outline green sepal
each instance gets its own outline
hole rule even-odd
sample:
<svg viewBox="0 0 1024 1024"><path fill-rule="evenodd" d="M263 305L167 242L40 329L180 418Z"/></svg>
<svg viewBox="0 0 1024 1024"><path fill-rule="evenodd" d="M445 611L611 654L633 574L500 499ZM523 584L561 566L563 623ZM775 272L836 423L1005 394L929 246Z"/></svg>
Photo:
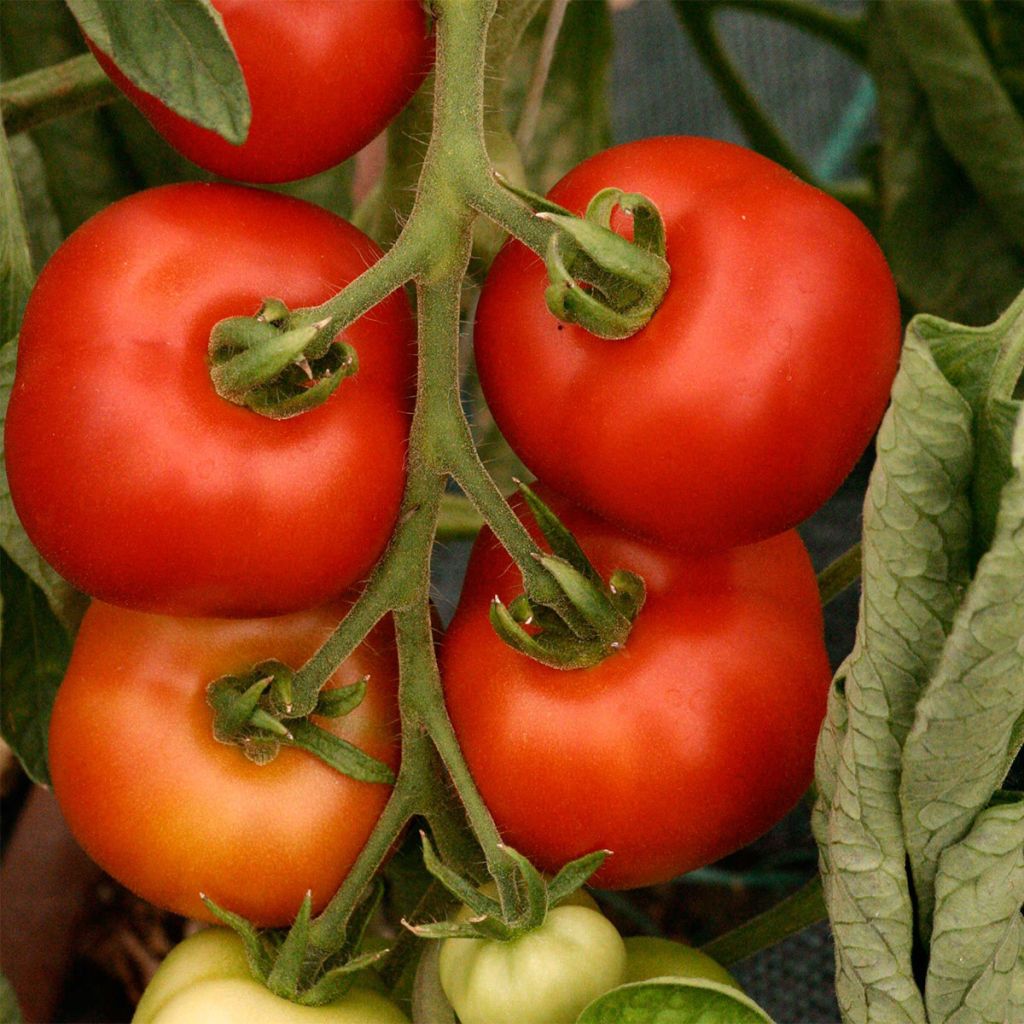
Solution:
<svg viewBox="0 0 1024 1024"><path fill-rule="evenodd" d="M544 295L551 313L564 322L577 323L595 335L612 340L628 338L646 325L662 300L670 281L670 268L663 255L628 240L595 221L544 212L538 216L553 223L559 229L551 236L546 257L550 283ZM645 244L654 244L660 230L645 223L643 236Z"/></svg>
<svg viewBox="0 0 1024 1024"><path fill-rule="evenodd" d="M393 784L395 780L394 772L381 761L368 755L350 743L334 735L305 719L297 719L289 721L291 736L288 745L302 749L316 756L336 770L354 779L371 783Z"/></svg>
<svg viewBox="0 0 1024 1024"><path fill-rule="evenodd" d="M279 378L249 393L243 404L253 411L272 419L287 419L312 409L324 403L343 381L358 372L358 355L348 343L336 342L328 353L317 360L300 360L289 366ZM316 380L308 385L307 380Z"/></svg>
<svg viewBox="0 0 1024 1024"><path fill-rule="evenodd" d="M355 683L345 686L321 690L313 713L319 716L330 718L345 716L357 708L362 702L366 693L369 677L365 677Z"/></svg>
<svg viewBox="0 0 1024 1024"><path fill-rule="evenodd" d="M249 760L257 764L264 764L274 759L283 745L296 747L316 756L336 770L357 780L375 783L394 784L394 774L389 767L348 742L317 726L304 715L289 717L281 700L291 703L295 672L281 661L269 660L257 664L246 673L218 678L207 687L207 701L214 711L213 732L217 741L238 746ZM312 713L332 718L348 714L362 702L368 682L365 678L354 684L320 692ZM279 678L282 686L274 689Z"/></svg>
<svg viewBox="0 0 1024 1024"><path fill-rule="evenodd" d="M326 321L281 332L270 324L243 317L233 317L214 325L211 335L211 377L219 395L236 404L245 404L246 397L255 388L272 380L293 363L304 358L305 349L315 341L330 321Z"/></svg>
<svg viewBox="0 0 1024 1024"><path fill-rule="evenodd" d="M309 945L309 936L312 902L312 892L307 890L295 920L278 948L272 969L266 976L265 983L270 990L282 998L293 1000L298 995L301 977Z"/></svg>
<svg viewBox="0 0 1024 1024"><path fill-rule="evenodd" d="M532 488L518 479L515 482L534 519L555 555L563 559L588 579L599 585L602 581L573 535L561 522L550 507L542 501Z"/></svg>
<svg viewBox="0 0 1024 1024"><path fill-rule="evenodd" d="M549 906L547 887L541 874L524 855L504 844L500 844L500 848L509 859L516 865L521 886L517 886L525 896L525 904L517 915L514 923L517 928L532 929L540 926L545 920ZM508 915L512 908L505 908Z"/></svg>
<svg viewBox="0 0 1024 1024"><path fill-rule="evenodd" d="M524 500L554 555L538 551L533 555L555 582L562 599L556 607L554 603L542 604L521 593L506 607L497 595L491 603L489 615L492 626L504 642L519 652L543 664L560 669L580 669L595 665L621 648L628 638L633 622L644 604L646 589L642 577L625 569L615 569L606 585L574 537L548 505L527 484L517 481Z"/></svg>
<svg viewBox="0 0 1024 1024"><path fill-rule="evenodd" d="M517 185L498 172L494 172L494 178L504 189L523 201L537 213L550 213L568 216L572 216L572 212L547 198L521 186Z"/></svg>
<svg viewBox="0 0 1024 1024"><path fill-rule="evenodd" d="M200 893L200 899L215 918L236 933L241 940L251 972L260 979L266 978L273 966L273 957L266 941L253 923L242 916L227 910L204 894Z"/></svg>
<svg viewBox="0 0 1024 1024"><path fill-rule="evenodd" d="M627 570L620 569L614 571L610 577L608 587L608 596L611 603L619 613L631 623L641 610L646 600L646 586L642 577Z"/></svg>
<svg viewBox="0 0 1024 1024"><path fill-rule="evenodd" d="M499 922L489 918L474 918L463 922L444 921L416 924L403 920L403 925L420 939L437 940L453 938L467 938L506 941L513 937L510 930L502 927Z"/></svg>
<svg viewBox="0 0 1024 1024"><path fill-rule="evenodd" d="M336 1001L350 989L358 972L379 962L390 953L389 948L377 951L361 954L343 964L328 970L311 986L300 993L295 1001L303 1006L322 1006Z"/></svg>
<svg viewBox="0 0 1024 1024"><path fill-rule="evenodd" d="M489 609L490 622L495 631L504 642L515 650L542 664L558 669L577 669L590 667L601 662L610 652L593 640L582 640L578 637L545 630L533 636L520 626L499 599L494 598Z"/></svg>
<svg viewBox="0 0 1024 1024"><path fill-rule="evenodd" d="M437 855L426 833L420 832L424 865L433 877L443 885L448 892L480 917L500 917L502 910L499 902L488 896L443 863Z"/></svg>
<svg viewBox="0 0 1024 1024"><path fill-rule="evenodd" d="M581 888L600 867L611 851L601 850L587 854L564 865L547 885L547 895L550 906L556 906L574 892Z"/></svg>
<svg viewBox="0 0 1024 1024"><path fill-rule="evenodd" d="M586 218L610 230L612 213L616 207L621 208L633 220L633 244L664 260L667 244L663 220L655 204L642 193L627 193L617 188L612 187L601 190L593 197L587 207Z"/></svg>
<svg viewBox="0 0 1024 1024"><path fill-rule="evenodd" d="M289 308L279 299L267 298L254 317L231 317L217 323L212 329L209 346L211 380L221 398L270 418L281 419L301 414L325 402L342 381L358 372L358 355L351 345L336 339L337 332L330 318L291 326Z"/></svg>
<svg viewBox="0 0 1024 1024"><path fill-rule="evenodd" d="M254 728L268 732L274 737L290 742L293 738L292 734L282 721L274 717L261 708L257 707L250 717L249 722Z"/></svg>
<svg viewBox="0 0 1024 1024"><path fill-rule="evenodd" d="M511 847L499 843L499 849L515 870L514 880L515 906L503 906L442 863L422 832L424 863L430 873L474 915L464 922L450 920L416 925L403 920L403 925L419 937L430 939L469 938L510 941L542 925L549 911L581 886L604 861L609 851L598 851L577 859L564 866L549 884L527 858Z"/></svg>
<svg viewBox="0 0 1024 1024"><path fill-rule="evenodd" d="M257 673L258 678L239 693L237 686L238 678L230 676L221 677L208 685L206 698L214 712L213 733L218 742L231 744L236 742L249 723L259 704L260 699L272 682L272 676L265 676Z"/></svg>
<svg viewBox="0 0 1024 1024"><path fill-rule="evenodd" d="M631 623L615 608L602 584L597 584L563 559L553 555L541 555L539 561L555 579L574 607L581 612L588 623L593 627L595 637L601 639L604 645L614 650L620 647L628 635Z"/></svg>

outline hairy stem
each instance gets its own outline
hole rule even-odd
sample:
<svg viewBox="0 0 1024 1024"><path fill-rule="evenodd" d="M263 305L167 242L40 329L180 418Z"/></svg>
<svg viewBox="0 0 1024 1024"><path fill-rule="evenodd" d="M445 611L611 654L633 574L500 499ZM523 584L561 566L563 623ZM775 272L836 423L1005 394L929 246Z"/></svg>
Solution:
<svg viewBox="0 0 1024 1024"><path fill-rule="evenodd" d="M446 832L458 832L436 773L435 749L450 775L504 903L514 905L515 881L495 826L473 782L447 716L435 654L429 603L429 563L447 474L451 471L451 437L459 437L473 450L460 400L458 345L461 285L469 261L474 213L466 198L490 175L483 136L484 43L494 0L438 0L438 57L433 129L413 209L406 225L390 253L327 304L292 315L314 321L329 315L340 328L380 300L384 287L396 287L411 277L416 281L419 311L417 396L409 446L409 475L398 526L389 548L363 594L339 629L300 671L296 683L320 685L382 614L394 613L399 659L402 763L390 803L349 876L313 926L314 945L326 956L343 948L346 925L373 876L413 814L422 814L440 834L438 848L450 850L465 842ZM482 475L472 474L463 486L474 505L503 520L506 533L513 532L522 557L533 567L533 544L503 501L481 465Z"/></svg>

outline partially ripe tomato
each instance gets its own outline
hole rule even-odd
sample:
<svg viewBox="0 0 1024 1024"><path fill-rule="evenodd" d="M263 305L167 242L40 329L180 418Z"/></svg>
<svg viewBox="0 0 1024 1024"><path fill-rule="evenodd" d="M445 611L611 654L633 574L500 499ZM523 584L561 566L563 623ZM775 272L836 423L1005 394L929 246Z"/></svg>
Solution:
<svg viewBox="0 0 1024 1024"><path fill-rule="evenodd" d="M135 87L108 57L89 43L102 68L172 146L200 167L242 182L281 182L307 177L344 161L380 133L411 98L432 64L433 48L428 15L419 0L212 0L236 53L249 91L252 118L247 139L238 146L174 113L158 98Z"/></svg>
<svg viewBox="0 0 1024 1024"><path fill-rule="evenodd" d="M251 976L241 940L232 932L222 928L211 928L194 934L175 947L161 964L143 994L133 1018L133 1024L281 1024L408 1024L408 1018L386 997L357 984L336 1000L324 1006L304 1007L276 996Z"/></svg>
<svg viewBox="0 0 1024 1024"><path fill-rule="evenodd" d="M480 297L474 350L485 396L505 437L530 470L575 501L638 534L688 550L723 548L768 537L801 522L832 494L862 454L883 414L898 361L901 329L897 292L883 255L865 227L843 205L756 153L722 141L669 136L632 142L593 156L568 173L550 193L552 200L580 214L598 191L612 186L649 196L663 216L672 281L651 322L628 340L609 341L557 320L545 306L546 269L542 260L518 241L509 241L495 260ZM629 219L617 209L612 227L629 236Z"/></svg>
<svg viewBox="0 0 1024 1024"><path fill-rule="evenodd" d="M179 615L262 616L307 608L331 599L368 573L390 539L404 487L406 443L414 377L413 326L406 297L396 292L345 330L344 337L357 351L360 367L320 407L289 419L273 420L220 398L211 384L207 352L212 326L225 317L254 315L265 297L279 297L292 308L324 302L381 256L375 244L347 222L309 203L240 186L188 184L143 191L110 206L73 233L43 269L25 312L5 433L7 468L12 498L26 530L44 557L76 587L102 600L139 609Z"/></svg>
<svg viewBox="0 0 1024 1024"><path fill-rule="evenodd" d="M507 604L522 592L521 575L489 529L482 531L473 549L459 605L442 643L440 659L448 710L472 775L505 841L547 872L594 850L612 851L592 880L597 887L626 888L662 882L726 855L764 833L794 805L811 782L816 738L824 714L830 677L815 575L799 537L792 531L757 544L701 556L689 556L632 538L541 486L537 492L563 520L604 578L619 567L642 575L648 595L623 649L591 668L567 671L547 667L509 648L493 630L487 613L494 594Z"/></svg>
<svg viewBox="0 0 1024 1024"><path fill-rule="evenodd" d="M729 972L712 958L698 949L663 938L652 936L635 936L624 939L626 951L626 971L623 983L632 983L663 977L672 977L684 979L706 979L739 989L739 984Z"/></svg>
<svg viewBox="0 0 1024 1024"><path fill-rule="evenodd" d="M285 747L266 765L251 762L237 746L215 740L205 687L217 677L242 672L271 657L297 668L320 646L348 610L343 603L265 620L180 619L129 611L93 601L79 629L67 673L57 695L49 732L49 761L55 795L73 834L98 864L133 891L157 905L191 917L212 920L199 894L262 925L284 925L293 919L307 890L312 890L315 912L334 894L361 851L390 794L390 786L350 779L305 751ZM317 723L395 770L399 756L397 665L391 623L380 624L331 678L330 686L346 685L370 676L364 701L349 715Z"/></svg>
<svg viewBox="0 0 1024 1024"><path fill-rule="evenodd" d="M510 941L472 938L450 938L443 941L439 958L439 972L442 989L463 1024L572 1024L585 1005L624 980L627 951L614 925L598 911L590 898L581 893L550 909L542 925ZM472 914L461 907L456 920L466 921Z"/></svg>

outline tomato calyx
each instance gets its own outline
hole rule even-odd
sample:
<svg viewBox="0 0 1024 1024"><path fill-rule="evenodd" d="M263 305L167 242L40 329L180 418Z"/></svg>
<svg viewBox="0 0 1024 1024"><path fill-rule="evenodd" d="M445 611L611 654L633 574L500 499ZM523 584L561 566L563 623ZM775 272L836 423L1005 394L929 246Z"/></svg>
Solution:
<svg viewBox="0 0 1024 1024"><path fill-rule="evenodd" d="M555 225L544 257L550 282L544 294L548 309L560 322L579 325L596 336L611 340L626 340L644 327L652 318L668 289L671 271L666 256L666 234L661 214L653 201L641 193L629 193L615 187L605 188L593 196L582 218L553 202L501 181L506 188L532 204L538 218ZM632 220L632 241L612 230L612 216L616 208Z"/></svg>
<svg viewBox="0 0 1024 1024"><path fill-rule="evenodd" d="M213 732L217 741L238 746L247 759L263 765L276 757L282 745L300 748L319 758L336 770L354 779L374 783L393 784L394 774L388 766L344 740L323 729L310 719L310 715L333 718L348 714L360 705L366 693L368 677L350 685L321 691L310 714L294 714L293 693L294 670L280 661L270 660L259 663L246 672L217 679L207 687L207 702L214 711Z"/></svg>
<svg viewBox="0 0 1024 1024"><path fill-rule="evenodd" d="M255 316L230 317L217 323L211 333L209 349L211 379L218 394L223 398L269 418L282 419L298 415L324 403L342 381L358 371L358 355L352 346L335 338L328 318L309 324L292 325L289 308L279 299L267 298Z"/></svg>
<svg viewBox="0 0 1024 1024"><path fill-rule="evenodd" d="M510 942L542 926L549 911L575 893L598 869L609 854L607 850L595 851L568 863L549 881L521 854L507 845L500 844L501 853L512 863L515 873L515 898L512 906L505 905L491 894L493 884L477 887L444 864L437 855L425 833L421 833L424 866L467 910L454 920L417 924L403 920L403 925L419 937L431 939L472 938Z"/></svg>
<svg viewBox="0 0 1024 1024"><path fill-rule="evenodd" d="M354 910L347 931L346 940L338 951L326 956L311 944L312 893L307 892L294 922L289 929L258 930L249 920L222 907L204 895L203 902L217 919L236 933L242 942L250 972L275 995L304 1006L321 1006L336 1001L349 990L359 972L388 955L389 949L358 953L368 924L377 911L383 892L383 885L378 880L369 894Z"/></svg>
<svg viewBox="0 0 1024 1024"><path fill-rule="evenodd" d="M489 614L493 628L505 643L542 664L561 669L585 668L596 664L623 648L645 600L645 583L639 575L623 569L614 570L606 584L571 533L530 487L520 482L518 486L537 524L552 550L552 554L538 553L537 559L556 581L563 596L576 614L569 620L549 605L543 605L522 594L507 606L496 596L492 601Z"/></svg>

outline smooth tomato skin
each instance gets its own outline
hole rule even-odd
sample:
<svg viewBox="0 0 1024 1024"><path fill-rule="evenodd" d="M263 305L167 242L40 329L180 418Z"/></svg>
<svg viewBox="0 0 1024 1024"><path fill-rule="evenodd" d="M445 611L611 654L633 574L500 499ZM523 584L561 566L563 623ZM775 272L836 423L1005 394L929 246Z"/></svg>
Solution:
<svg viewBox="0 0 1024 1024"><path fill-rule="evenodd" d="M304 1007L277 997L251 976L241 941L233 932L223 928L210 928L194 934L175 947L163 961L144 992L133 1017L133 1024L236 1024L240 1021L253 1024L408 1024L408 1019L390 1000L357 984L337 1000L323 1007Z"/></svg>
<svg viewBox="0 0 1024 1024"><path fill-rule="evenodd" d="M575 325L561 325L544 305L546 271L541 259L516 240L507 243L492 265L478 305L474 348L484 393L505 438L534 473L579 503L643 536L688 550L716 549L763 539L800 523L835 491L866 447L884 411L898 360L901 332L897 293L883 255L865 227L843 206L758 154L725 142L691 137L663 137L620 145L584 161L553 188L550 198L580 214L597 191L610 185L645 194L659 207L665 223L671 282L663 302L646 327L626 341L605 341ZM613 227L628 236L630 224L617 210Z"/></svg>
<svg viewBox="0 0 1024 1024"><path fill-rule="evenodd" d="M135 87L106 55L89 45L106 73L173 147L200 167L234 180L255 183L276 183L307 177L344 161L380 133L413 96L433 62L433 42L421 0L218 0L212 0L238 57L249 93L252 116L247 139L238 146L174 113L154 96Z"/></svg>
<svg viewBox="0 0 1024 1024"><path fill-rule="evenodd" d="M635 936L624 939L626 951L626 971L623 984L639 982L661 977L675 977L685 979L707 979L742 990L735 978L715 960L696 948L656 936Z"/></svg>
<svg viewBox="0 0 1024 1024"><path fill-rule="evenodd" d="M44 557L76 587L107 602L165 614L250 617L283 613L324 603L367 574L391 536L403 490L414 364L412 319L403 294L391 295L344 332L359 355L359 369L319 408L286 420L272 420L218 397L210 381L207 352L211 328L223 317L254 314L265 296L281 297L291 308L323 302L381 256L376 246L349 223L309 203L237 186L185 184L144 191L112 205L74 232L45 267L26 307L5 433L7 468L12 497L25 528Z"/></svg>
<svg viewBox="0 0 1024 1024"><path fill-rule="evenodd" d="M319 647L348 610L344 602L276 618L256 620L181 619L136 612L93 601L80 628L65 679L58 691L49 732L49 758L54 791L72 833L100 866L139 895L157 905L197 919L212 920L199 893L265 927L291 922L307 890L312 890L315 913L333 895L363 847L390 794L390 786L349 779L306 752L286 747L265 766L250 762L238 747L215 740L205 687L215 679L273 657L297 668ZM352 714L318 723L395 769L398 763L397 663L390 623L379 625L332 677L332 685L346 685L370 675L366 697Z"/></svg>
<svg viewBox="0 0 1024 1024"><path fill-rule="evenodd" d="M614 926L599 911L567 901L549 911L543 925L508 943L495 940L457 938L444 940L440 950L439 967L441 986L462 1024L571 1024L590 1001L623 982L626 961L625 945Z"/></svg>
<svg viewBox="0 0 1024 1024"><path fill-rule="evenodd" d="M538 492L551 504L605 578L618 567L644 576L648 596L623 651L586 670L562 671L544 666L506 647L491 627L487 611L493 594L507 603L522 592L520 573L486 528L473 549L459 606L441 645L441 667L448 710L473 777L506 842L547 872L596 849L613 851L591 881L600 888L628 888L659 883L722 857L764 833L793 806L811 782L816 736L824 715L830 676L815 576L802 542L793 531L751 546L703 556L689 556L631 538L543 487Z"/></svg>

